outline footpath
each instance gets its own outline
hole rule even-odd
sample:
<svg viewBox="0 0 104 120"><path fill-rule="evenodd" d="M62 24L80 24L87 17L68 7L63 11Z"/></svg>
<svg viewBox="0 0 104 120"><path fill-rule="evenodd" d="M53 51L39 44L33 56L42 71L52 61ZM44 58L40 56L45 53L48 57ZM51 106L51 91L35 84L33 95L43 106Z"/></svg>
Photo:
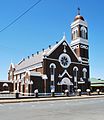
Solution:
<svg viewBox="0 0 104 120"><path fill-rule="evenodd" d="M80 99L78 100L83 99L91 99L104 98L104 95L82 95L80 96L70 96L72 97L68 96L70 97L63 96L65 97L47 97L41 98L43 97L35 98L36 97L30 98L22 98L14 99L16 98L12 99L0 99L0 104L10 103L14 103L27 102L33 102L46 101L51 101L64 100L71 100Z"/></svg>

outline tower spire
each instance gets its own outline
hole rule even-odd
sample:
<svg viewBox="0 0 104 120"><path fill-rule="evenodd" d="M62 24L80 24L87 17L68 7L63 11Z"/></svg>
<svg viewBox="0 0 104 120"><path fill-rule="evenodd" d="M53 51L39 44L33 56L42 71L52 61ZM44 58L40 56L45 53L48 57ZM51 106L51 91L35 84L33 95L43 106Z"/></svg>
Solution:
<svg viewBox="0 0 104 120"><path fill-rule="evenodd" d="M78 7L77 11L78 13L76 14L80 15L80 8Z"/></svg>

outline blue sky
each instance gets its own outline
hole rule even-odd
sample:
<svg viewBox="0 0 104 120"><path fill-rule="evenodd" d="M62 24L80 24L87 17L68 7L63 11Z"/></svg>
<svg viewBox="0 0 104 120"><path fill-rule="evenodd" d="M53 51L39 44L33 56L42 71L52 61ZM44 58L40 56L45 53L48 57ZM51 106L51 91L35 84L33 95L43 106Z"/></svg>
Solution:
<svg viewBox="0 0 104 120"><path fill-rule="evenodd" d="M77 7L80 6L81 10L81 15L85 18L88 23L89 31L89 44L90 50L89 48L90 60L90 76L104 79L104 26L104 0L99 0L101 1L95 0L42 0L37 6L32 9L14 24L4 31L0 33L0 80L6 80L7 78L7 74L9 66L11 62L16 63L18 63L21 59L31 55L32 54L42 50L42 48L46 48L50 45L56 44L54 43L62 38L64 31L66 34L67 40L70 44L71 40L70 31L70 25L73 21L77 13ZM25 11L38 0L0 0L0 30L6 26L16 18L22 13Z"/></svg>

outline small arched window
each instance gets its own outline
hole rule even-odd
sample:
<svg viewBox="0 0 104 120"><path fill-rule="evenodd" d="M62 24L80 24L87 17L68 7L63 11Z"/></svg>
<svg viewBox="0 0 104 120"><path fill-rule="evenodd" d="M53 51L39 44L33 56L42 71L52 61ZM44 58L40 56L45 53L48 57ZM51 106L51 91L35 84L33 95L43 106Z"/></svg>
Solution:
<svg viewBox="0 0 104 120"><path fill-rule="evenodd" d="M87 34L86 36L87 32L87 31L85 27L81 27L81 37L85 39L87 38Z"/></svg>
<svg viewBox="0 0 104 120"><path fill-rule="evenodd" d="M82 71L83 73L83 78L86 79L87 75L87 69L85 68L84 67Z"/></svg>
<svg viewBox="0 0 104 120"><path fill-rule="evenodd" d="M54 63L51 63L50 66L50 74L53 75L55 74L55 70L56 66Z"/></svg>
<svg viewBox="0 0 104 120"><path fill-rule="evenodd" d="M77 78L78 74L77 76L78 72L78 67L75 66L73 69L74 82L76 83L76 85L75 86L77 90L77 81L79 80Z"/></svg>
<svg viewBox="0 0 104 120"><path fill-rule="evenodd" d="M74 76L77 77L78 67L75 66L73 69Z"/></svg>
<svg viewBox="0 0 104 120"><path fill-rule="evenodd" d="M75 39L75 30L73 34L73 39Z"/></svg>
<svg viewBox="0 0 104 120"><path fill-rule="evenodd" d="M75 36L77 39L78 35L78 30L76 30L75 34L76 32Z"/></svg>
<svg viewBox="0 0 104 120"><path fill-rule="evenodd" d="M73 29L72 32L72 38L75 39L78 37L78 27L77 27Z"/></svg>
<svg viewBox="0 0 104 120"><path fill-rule="evenodd" d="M50 85L52 91L54 89L55 91L55 71L56 65L53 63L51 63L50 66L50 81L51 79Z"/></svg>
<svg viewBox="0 0 104 120"><path fill-rule="evenodd" d="M81 30L81 37L84 38L84 30Z"/></svg>

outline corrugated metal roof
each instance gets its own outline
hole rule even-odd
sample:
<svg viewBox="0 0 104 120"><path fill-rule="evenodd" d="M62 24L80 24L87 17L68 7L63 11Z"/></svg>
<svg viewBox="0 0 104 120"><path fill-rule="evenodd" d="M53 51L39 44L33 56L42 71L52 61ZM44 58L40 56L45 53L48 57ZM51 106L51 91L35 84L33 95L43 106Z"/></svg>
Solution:
<svg viewBox="0 0 104 120"><path fill-rule="evenodd" d="M91 83L99 83L103 84L104 82L104 80L93 78L90 79Z"/></svg>
<svg viewBox="0 0 104 120"><path fill-rule="evenodd" d="M45 54L50 50L48 48L46 51L45 49L43 53L43 51L38 53L39 54L34 54L34 55L28 58L24 59L18 64L15 66L16 71L17 71L24 68L34 65L43 61L43 58Z"/></svg>
<svg viewBox="0 0 104 120"><path fill-rule="evenodd" d="M104 84L91 84L91 87L102 87L100 86L104 87Z"/></svg>

